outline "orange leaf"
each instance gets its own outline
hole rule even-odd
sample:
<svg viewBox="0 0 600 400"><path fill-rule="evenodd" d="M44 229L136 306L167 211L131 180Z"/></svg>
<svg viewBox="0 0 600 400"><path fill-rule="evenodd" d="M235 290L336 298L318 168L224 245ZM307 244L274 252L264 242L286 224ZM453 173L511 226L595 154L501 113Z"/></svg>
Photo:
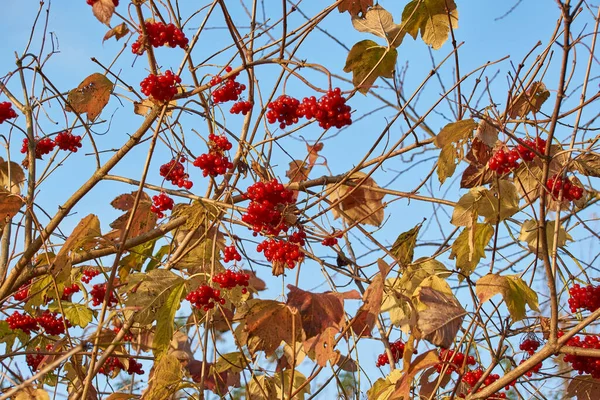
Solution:
<svg viewBox="0 0 600 400"><path fill-rule="evenodd" d="M384 282L381 274L378 274L373 280L363 295L364 304L360 308L357 313L352 324L354 330L359 337L370 337L375 322L380 312L383 295Z"/></svg>
<svg viewBox="0 0 600 400"><path fill-rule="evenodd" d="M105 41L113 37L118 41L119 40L125 36L130 32L128 27L125 23L121 23L121 24L109 30L105 35L103 39L103 41Z"/></svg>
<svg viewBox="0 0 600 400"><path fill-rule="evenodd" d="M140 200L133 216L130 230L129 237L134 237L147 232L155 227L157 219L156 214L151 211L152 202L149 196L144 192L142 192ZM123 194L114 199L110 204L115 208L126 212L109 225L114 230L103 236L108 240L114 241L118 240L122 232L126 227L131 214L137 192L133 192L129 194Z"/></svg>
<svg viewBox="0 0 600 400"><path fill-rule="evenodd" d="M373 0L344 0L338 5L338 9L340 13L345 12L349 12L351 16L356 16L367 11L369 7L373 6Z"/></svg>
<svg viewBox="0 0 600 400"><path fill-rule="evenodd" d="M99 115L108 102L114 86L112 82L107 77L100 73L94 73L83 80L78 87L70 91L67 98L68 103L65 109L69 112L75 112L80 114L87 113L87 117L91 121L95 120Z"/></svg>
<svg viewBox="0 0 600 400"><path fill-rule="evenodd" d="M410 365L407 371L403 375L401 379L396 384L396 389L390 397L393 399L398 399L402 398L405 400L410 400L410 393L414 378L421 371L432 367L439 363L439 358L435 350L431 350L418 356Z"/></svg>
<svg viewBox="0 0 600 400"><path fill-rule="evenodd" d="M335 337L338 332L338 329L333 327L329 327L320 334L309 339L304 342L304 348L307 354L316 361L318 365L325 367L329 361L332 366L336 364L340 357L340 352L335 349Z"/></svg>

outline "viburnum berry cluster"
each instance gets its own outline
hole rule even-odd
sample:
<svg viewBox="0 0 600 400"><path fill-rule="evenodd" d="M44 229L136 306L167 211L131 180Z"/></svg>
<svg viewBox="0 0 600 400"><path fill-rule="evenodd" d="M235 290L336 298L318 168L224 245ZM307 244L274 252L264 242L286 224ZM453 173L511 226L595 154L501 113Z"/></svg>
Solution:
<svg viewBox="0 0 600 400"><path fill-rule="evenodd" d="M36 318L37 323L41 326L48 335L59 335L65 333L65 326L70 327L68 320L64 320L62 316L57 317L57 313L49 312L51 311L45 310L41 315Z"/></svg>
<svg viewBox="0 0 600 400"><path fill-rule="evenodd" d="M536 155L536 152L530 149L534 149L539 153L545 153L546 141L538 137L534 140L528 139L519 142L519 144L516 148L510 149L500 149L495 152L488 162L489 169L496 172L501 175L511 172L519 166L519 160L522 159L527 162L533 161Z"/></svg>
<svg viewBox="0 0 600 400"><path fill-rule="evenodd" d="M73 294L81 291L81 289L79 285L75 283L73 283L73 284L64 288L63 291L62 295L61 300L68 301L69 301L72 295Z"/></svg>
<svg viewBox="0 0 600 400"><path fill-rule="evenodd" d="M532 338L528 337L520 343L519 349L528 353L530 356L534 354L540 346L540 342L535 338Z"/></svg>
<svg viewBox="0 0 600 400"><path fill-rule="evenodd" d="M230 101L238 101L241 94L246 89L246 85L240 83L236 81L236 80L240 73L236 73L227 78L222 86L212 92L212 97L215 104L224 103ZM219 76L215 76L210 80L210 85L213 87L218 85L222 83L223 79ZM232 67L228 66L224 69L228 73L232 72Z"/></svg>
<svg viewBox="0 0 600 400"><path fill-rule="evenodd" d="M257 245L257 252L263 252L266 259L270 262L274 264L287 266L287 268L292 269L299 263L304 260L304 253L302 252L300 247L304 245L304 239L300 242L293 242L292 240L268 239Z"/></svg>
<svg viewBox="0 0 600 400"><path fill-rule="evenodd" d="M83 275L81 279L82 282L87 284L88 283L95 277L99 275L101 273L99 269L95 268L92 268L86 267L82 269L82 273Z"/></svg>
<svg viewBox="0 0 600 400"><path fill-rule="evenodd" d="M520 156L523 160L528 162L534 160L536 153L530 149L535 149L539 153L544 154L547 143L546 140L536 137L535 140L528 139L521 142L517 145L517 150Z"/></svg>
<svg viewBox="0 0 600 400"><path fill-rule="evenodd" d="M31 280L29 280L18 289L13 296L14 300L17 301L22 301L26 300L29 296L29 289L31 284Z"/></svg>
<svg viewBox="0 0 600 400"><path fill-rule="evenodd" d="M255 236L259 233L276 236L282 231L286 231L289 227L283 216L283 211L285 207L295 202L293 192L285 188L277 179L266 182L257 182L249 187L244 195L245 198L251 200L246 213L242 217L242 221L252 226Z"/></svg>
<svg viewBox="0 0 600 400"><path fill-rule="evenodd" d="M568 201L575 201L581 199L583 195L583 188L577 185L573 184L569 178L563 178L557 175L555 175L547 180L546 187L552 195L554 199L558 199L562 191L562 199Z"/></svg>
<svg viewBox="0 0 600 400"><path fill-rule="evenodd" d="M242 286L242 294L248 293L246 288L249 284L249 280L250 276L248 274L231 270L225 270L227 271L218 274L213 277L212 280L214 283L218 283L221 289L231 289L237 286Z"/></svg>
<svg viewBox="0 0 600 400"><path fill-rule="evenodd" d="M151 212L155 213L158 218L164 218L165 214L164 215L163 211L172 210L174 206L174 200L164 193L161 193L152 197L153 203L151 207Z"/></svg>
<svg viewBox="0 0 600 400"><path fill-rule="evenodd" d="M339 238L343 237L343 233L341 232L335 232L329 236L325 237L322 241L321 244L325 246L332 247L336 245L337 245L338 241Z"/></svg>
<svg viewBox="0 0 600 400"><path fill-rule="evenodd" d="M90 293L92 297L92 302L93 306L97 306L103 303L106 292L107 284L103 283L94 285ZM113 291L111 291L110 296L108 300L107 307L111 307L117 304L119 302L115 296Z"/></svg>
<svg viewBox="0 0 600 400"><path fill-rule="evenodd" d="M35 157L38 159L42 159L42 156L48 154L53 151L56 145L54 141L50 138L46 137L39 140L35 142ZM21 152L24 154L28 152L28 148L29 142L27 138L25 138L22 145Z"/></svg>
<svg viewBox="0 0 600 400"><path fill-rule="evenodd" d="M229 245L231 246L226 246L223 250L223 262L236 261L241 261L241 256L234 245Z"/></svg>
<svg viewBox="0 0 600 400"><path fill-rule="evenodd" d="M390 349L392 354L394 358L394 363L398 362L403 356L405 348L405 344L400 340L396 341L397 342L390 343ZM389 363L389 358L387 352L378 355L377 361L376 363L376 367L381 367Z"/></svg>
<svg viewBox="0 0 600 400"><path fill-rule="evenodd" d="M563 360L565 362L571 364L572 368L580 374L590 374L595 379L600 379L600 358L596 357L582 356L570 354L565 354ZM588 334L583 339L579 336L575 336L569 339L566 344L568 346L591 349L600 349L600 335ZM559 332L559 336L562 336L562 332Z"/></svg>
<svg viewBox="0 0 600 400"><path fill-rule="evenodd" d="M26 356L26 362L27 364L31 369L34 372L38 370L40 364L43 360L46 355L38 353L40 352L40 348L36 346L35 353L28 353ZM47 344L45 349L49 351L53 349L53 345L51 344Z"/></svg>
<svg viewBox="0 0 600 400"><path fill-rule="evenodd" d="M482 378L484 374L484 370L481 368L476 368L478 369L467 371L462 377L462 382L466 383L470 387L466 393L461 393L456 397L462 398L466 397L467 394L471 393L471 388L475 386L478 381ZM482 386L478 390L478 391L482 390L485 386L488 386L492 384L500 378L500 374L489 374L484 381ZM506 399L506 393L502 392L497 392L487 397L488 400Z"/></svg>
<svg viewBox="0 0 600 400"><path fill-rule="evenodd" d="M12 109L12 103L8 102L0 102L0 124L1 124L10 119L13 119L17 117L17 116L16 112Z"/></svg>
<svg viewBox="0 0 600 400"><path fill-rule="evenodd" d="M167 24L160 22L147 21L144 24L149 44L155 48L164 46L186 48L189 42L184 33L172 23ZM143 40L141 33L137 40L132 44L131 49L134 54L142 55L145 51Z"/></svg>
<svg viewBox="0 0 600 400"><path fill-rule="evenodd" d="M173 74L173 71L168 70L163 74L149 74L140 84L142 93L150 97L157 102L170 102L177 93L177 84L181 83L181 78L177 75Z"/></svg>
<svg viewBox="0 0 600 400"><path fill-rule="evenodd" d="M436 365L435 367L438 373L442 371L446 365L445 373L450 374L455 371L462 368L466 358L466 365L472 366L476 364L476 359L472 356L467 356L463 353L458 351L446 349L441 349L439 355L441 362Z"/></svg>
<svg viewBox="0 0 600 400"><path fill-rule="evenodd" d="M35 318L27 314L22 314L18 311L14 311L13 314L7 317L6 321L12 330L19 329L26 334L30 334L32 330L33 331L38 331L39 329L38 324Z"/></svg>
<svg viewBox="0 0 600 400"><path fill-rule="evenodd" d="M91 6L93 6L98 0L86 0L86 3ZM112 0L114 6L117 7L119 4L119 0Z"/></svg>
<svg viewBox="0 0 600 400"><path fill-rule="evenodd" d="M590 285L583 288L578 284L574 284L569 290L569 297L568 302L571 312L575 313L582 310L585 310L593 312L600 308L600 286Z"/></svg>
<svg viewBox="0 0 600 400"><path fill-rule="evenodd" d="M234 103L230 111L231 114L238 114L247 115L251 110L253 106L252 102L246 101L239 101L235 103Z"/></svg>
<svg viewBox="0 0 600 400"><path fill-rule="evenodd" d="M77 135L77 136L73 135L70 131L65 131L58 133L54 139L54 143L62 150L76 152L82 147L81 139L82 140L81 136Z"/></svg>
<svg viewBox="0 0 600 400"><path fill-rule="evenodd" d="M159 171L161 176L174 185L180 188L191 189L194 183L189 180L189 174L185 173L185 168L182 163L187 160L183 157L179 159L174 159L167 163L162 165L161 166Z"/></svg>
<svg viewBox="0 0 600 400"><path fill-rule="evenodd" d="M125 367L121 361L116 357L108 357L102 366L99 370L99 373L103 374L108 376L113 374L114 371L119 370L124 370ZM142 364L137 362L135 359L130 357L128 360L128 367L126 371L129 375L137 374L139 375L143 375Z"/></svg>
<svg viewBox="0 0 600 400"><path fill-rule="evenodd" d="M205 311L209 311L210 309L214 308L216 302L221 304L225 304L225 299L220 296L221 295L220 290L213 288L207 285L202 285L195 290L191 292L189 292L186 298L191 304L197 308Z"/></svg>
<svg viewBox="0 0 600 400"><path fill-rule="evenodd" d="M342 97L340 87L329 91L317 101L315 96L304 98L302 102L295 98L287 95L282 95L267 105L269 109L266 115L268 122L272 124L278 122L281 129L299 122L299 118L316 119L322 128L327 129L333 127L340 128L352 124L351 113L351 107L346 104L346 99Z"/></svg>
<svg viewBox="0 0 600 400"><path fill-rule="evenodd" d="M215 177L216 176L225 174L227 170L233 167L233 165L225 154L226 151L228 151L232 148L232 144L228 140L225 135L216 135L211 133L209 136L209 152L201 155L193 162L193 165L202 169L204 177L209 176Z"/></svg>

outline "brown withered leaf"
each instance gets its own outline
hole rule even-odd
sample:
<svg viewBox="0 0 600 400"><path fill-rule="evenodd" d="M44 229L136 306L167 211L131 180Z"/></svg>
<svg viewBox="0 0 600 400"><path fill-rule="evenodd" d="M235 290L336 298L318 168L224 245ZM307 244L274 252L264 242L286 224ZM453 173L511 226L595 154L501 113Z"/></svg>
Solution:
<svg viewBox="0 0 600 400"><path fill-rule="evenodd" d="M335 337L339 332L338 328L330 327L319 334L318 335L308 339L304 343L304 348L309 357L315 360L317 364L323 367L326 367L328 361L333 366L337 363L340 357L340 352L335 349Z"/></svg>
<svg viewBox="0 0 600 400"><path fill-rule="evenodd" d="M6 161L0 156L0 187L13 194L20 194L25 182L25 176L24 172L22 168L18 163Z"/></svg>
<svg viewBox="0 0 600 400"><path fill-rule="evenodd" d="M531 86L526 91L519 94L510 105L508 110L509 118L524 117L531 112L536 113L540 111L542 104L550 97L550 93L542 82L533 82Z"/></svg>
<svg viewBox="0 0 600 400"><path fill-rule="evenodd" d="M429 368L421 374L419 382L419 394L420 398L428 399L433 397L436 389L441 388L445 388L451 379L451 375L447 374L439 374L436 368ZM434 377L433 381L429 381L432 376Z"/></svg>
<svg viewBox="0 0 600 400"><path fill-rule="evenodd" d="M355 16L366 13L369 7L373 6L373 0L344 0L338 5L338 9L340 13L348 11L351 16Z"/></svg>
<svg viewBox="0 0 600 400"><path fill-rule="evenodd" d="M113 37L118 41L119 40L128 34L130 31L127 25L124 22L109 30L105 35L103 39L103 42Z"/></svg>
<svg viewBox="0 0 600 400"><path fill-rule="evenodd" d="M597 399L598 393L600 390L600 380L594 378L590 375L581 375L572 378L567 388L566 397L577 397L577 400L590 400Z"/></svg>
<svg viewBox="0 0 600 400"><path fill-rule="evenodd" d="M324 292L326 293L312 293L298 288L292 285L288 285L289 292L288 295L287 305L298 310L302 320L302 326L308 339L322 333L328 328L332 327L338 329L341 327L344 316L344 299L360 299L360 294L355 290L342 293Z"/></svg>
<svg viewBox="0 0 600 400"><path fill-rule="evenodd" d="M475 139L480 141L490 148L493 148L498 140L498 130L491 123L484 119L480 120L480 121L476 131L476 135Z"/></svg>
<svg viewBox="0 0 600 400"><path fill-rule="evenodd" d="M418 311L418 318L417 325L424 339L437 346L445 348L449 348L452 344L461 325L466 312L456 298L445 293L440 292L430 287L422 287L418 295L419 301L428 308Z"/></svg>
<svg viewBox="0 0 600 400"><path fill-rule="evenodd" d="M268 170L268 169L263 166L257 162L256 161L252 161L251 166L250 166L253 172L254 171L261 181L268 181L272 179L272 176Z"/></svg>
<svg viewBox="0 0 600 400"><path fill-rule="evenodd" d="M69 112L75 112L80 114L87 113L88 120L92 121L96 119L107 104L114 87L113 83L105 76L100 73L94 73L83 80L78 87L70 91L67 98L68 103L64 109ZM95 5L99 3L106 0L99 0Z"/></svg>
<svg viewBox="0 0 600 400"><path fill-rule="evenodd" d="M494 174L487 166L478 167L474 165L469 165L465 170L462 175L461 180L460 187L467 189L488 184L492 182Z"/></svg>
<svg viewBox="0 0 600 400"><path fill-rule="evenodd" d="M138 206L135 210L132 221L129 233L129 237L135 237L147 232L155 227L157 220L156 214L151 211L152 201L148 194L142 191ZM126 227L131 214L137 192L119 195L110 204L117 209L126 212L109 225L113 230L104 235L104 238L113 242L119 239L122 232Z"/></svg>
<svg viewBox="0 0 600 400"><path fill-rule="evenodd" d="M247 302L244 310L238 310L234 318L236 321L240 321L240 325L236 330L239 334L241 344L247 344L250 351L255 352L260 350L264 351L267 357L271 356L283 341L291 345L304 339L303 334L301 317L299 312L283 303L272 300L266 300L252 299Z"/></svg>
<svg viewBox="0 0 600 400"><path fill-rule="evenodd" d="M13 399L16 400L49 400L50 398L48 392L41 388L34 389L32 386L27 386L22 389L18 391Z"/></svg>
<svg viewBox="0 0 600 400"><path fill-rule="evenodd" d="M108 25L110 24L110 21L115 11L115 6L113 0L99 0L93 3L92 9L94 16L102 23Z"/></svg>
<svg viewBox="0 0 600 400"><path fill-rule="evenodd" d="M249 287L255 290L256 291L262 291L266 289L266 283L262 279L258 278L256 274L253 271L245 269L242 271L250 276L249 281Z"/></svg>
<svg viewBox="0 0 600 400"><path fill-rule="evenodd" d="M572 169L584 175L592 177L600 177L600 154L594 153L586 153L580 155L574 159Z"/></svg>
<svg viewBox="0 0 600 400"><path fill-rule="evenodd" d="M376 226L380 226L384 219L384 212L382 200L386 194L370 189L373 188L379 188L375 181L361 172L356 172L350 176L349 181L356 184L360 183L360 187L350 186L341 186L337 188L333 188L334 185L329 185L327 189L331 203L335 203L339 202L336 206L332 208L332 213L336 219L341 216L350 223L358 222L364 224Z"/></svg>
<svg viewBox="0 0 600 400"><path fill-rule="evenodd" d="M205 388L220 396L224 397L231 387L240 387L240 372L231 368L220 370L217 364L207 362L204 367L205 369L205 375L204 382ZM199 383L202 376L203 362L196 360L191 360L186 366L187 369L194 382Z"/></svg>
<svg viewBox="0 0 600 400"><path fill-rule="evenodd" d="M380 312L383 298L384 280L380 272L372 281L363 296L363 305L359 308L352 324L353 329L359 337L369 337Z"/></svg>
<svg viewBox="0 0 600 400"><path fill-rule="evenodd" d="M308 151L308 163L310 166L314 166L319 157L319 152L323 149L324 145L324 143L322 142L318 142L313 145L309 145L307 142L306 146Z"/></svg>
<svg viewBox="0 0 600 400"><path fill-rule="evenodd" d="M24 203L22 199L18 196L10 193L4 190L0 190L0 230L4 228L5 224L18 213Z"/></svg>
<svg viewBox="0 0 600 400"><path fill-rule="evenodd" d="M493 153L492 147L488 147L484 142L476 137L471 143L471 147L465 156L465 158L469 163L474 164L478 166L485 166L490 159Z"/></svg>
<svg viewBox="0 0 600 400"><path fill-rule="evenodd" d="M335 365L339 367L343 370L349 372L354 372L358 371L358 363L350 357L342 354L341 353Z"/></svg>
<svg viewBox="0 0 600 400"><path fill-rule="evenodd" d="M431 350L420 355L413 360L408 369L402 376L400 380L396 383L395 390L389 398L392 399L398 399L402 398L405 400L410 400L410 393L413 382L416 376L423 370L433 367L439 362L439 358L435 350Z"/></svg>
<svg viewBox="0 0 600 400"><path fill-rule="evenodd" d="M298 182L302 181L307 180L312 167L303 161L301 160L292 160L289 164L289 168L287 172L286 171L286 175L290 180L290 182Z"/></svg>

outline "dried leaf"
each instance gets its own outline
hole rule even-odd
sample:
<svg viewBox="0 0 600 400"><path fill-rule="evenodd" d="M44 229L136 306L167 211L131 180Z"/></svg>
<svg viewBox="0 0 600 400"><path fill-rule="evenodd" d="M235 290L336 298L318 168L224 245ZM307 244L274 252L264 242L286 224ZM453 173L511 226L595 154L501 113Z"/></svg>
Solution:
<svg viewBox="0 0 600 400"><path fill-rule="evenodd" d="M410 230L399 235L392 246L390 252L395 257L397 262L402 266L406 266L411 263L412 263L414 255L414 251L416 244L417 239L422 223L420 223Z"/></svg>
<svg viewBox="0 0 600 400"><path fill-rule="evenodd" d="M373 6L373 0L344 0L338 5L338 9L340 13L345 12L349 12L351 16L356 16L367 11L369 7Z"/></svg>
<svg viewBox="0 0 600 400"><path fill-rule="evenodd" d="M302 321L302 326L308 339L323 332L329 327L340 328L344 319L344 299L361 299L360 294L355 290L342 293L324 292L326 293L311 293L298 288L292 285L288 285L289 292L288 295L287 305L299 311Z"/></svg>
<svg viewBox="0 0 600 400"><path fill-rule="evenodd" d="M247 310L242 311L238 310L235 319L241 322L236 332L243 332L240 339L243 344L247 344L252 353L260 350L264 351L267 356L271 356L283 341L291 345L303 339L302 320L299 312L283 303L272 300L262 300L254 299L247 302Z"/></svg>
<svg viewBox="0 0 600 400"><path fill-rule="evenodd" d="M436 346L444 348L450 348L463 321L466 312L454 296L450 296L428 287L422 287L419 292L418 300L428 308L419 311L417 324L423 338Z"/></svg>
<svg viewBox="0 0 600 400"><path fill-rule="evenodd" d="M380 5L376 5L367 11L362 17L354 16L352 19L352 24L357 31L370 33L387 40L388 44L393 47L397 47L400 45L405 34L401 29L400 25L394 23L392 15Z"/></svg>
<svg viewBox="0 0 600 400"><path fill-rule="evenodd" d="M439 358L435 350L431 350L416 357L402 377L395 385L395 391L391 394L391 399L400 400L400 399L409 400L411 399L410 394L414 379L422 371L432 367L439 363Z"/></svg>
<svg viewBox="0 0 600 400"><path fill-rule="evenodd" d="M363 294L363 305L359 308L351 326L359 337L369 337L380 312L382 304L383 292L383 278L381 274L377 274L377 275Z"/></svg>
<svg viewBox="0 0 600 400"><path fill-rule="evenodd" d="M28 386L18 391L13 399L16 400L49 400L50 398L48 393L44 390L40 388L36 389L30 386Z"/></svg>
<svg viewBox="0 0 600 400"><path fill-rule="evenodd" d="M542 82L533 82L531 86L524 92L518 95L511 104L508 109L509 118L524 117L531 112L536 113L540 111L542 104L550 97L550 93Z"/></svg>
<svg viewBox="0 0 600 400"><path fill-rule="evenodd" d="M593 177L600 177L600 155L596 153L584 153L575 158L573 162L573 169L586 176Z"/></svg>
<svg viewBox="0 0 600 400"><path fill-rule="evenodd" d="M110 24L110 21L115 11L115 6L112 0L98 0L93 3L92 10L95 17L102 23L108 25Z"/></svg>
<svg viewBox="0 0 600 400"><path fill-rule="evenodd" d="M476 292L477 296L482 303L487 301L497 294L501 294L505 302L512 319L514 323L521 320L526 316L525 306L528 305L533 311L539 311L537 293L524 281L520 277L513 275L502 276L494 274L489 274L477 280L476 287Z"/></svg>
<svg viewBox="0 0 600 400"><path fill-rule="evenodd" d="M183 373L181 364L175 356L171 355L166 355L159 359L155 364L151 370L147 388L142 395L141 400L162 400L167 399L178 391L181 382L182 384Z"/></svg>
<svg viewBox="0 0 600 400"><path fill-rule="evenodd" d="M80 114L87 113L88 120L92 121L96 119L108 102L113 89L113 83L107 77L100 73L94 73L81 82L77 88L70 91L68 95L68 103L65 107L66 111L79 113ZM102 2L107 1L112 4L112 0L99 0L94 5L94 7Z"/></svg>
<svg viewBox="0 0 600 400"><path fill-rule="evenodd" d="M501 180L494 184L490 189L483 192L484 196L479 200L477 208L478 214L485 217L485 221L494 224L510 217L519 211L519 196L516 188L514 184L507 180Z"/></svg>
<svg viewBox="0 0 600 400"><path fill-rule="evenodd" d="M10 161L6 161L0 156L0 190L5 190L13 194L20 194L25 182L25 175L23 170L21 166L17 163Z"/></svg>
<svg viewBox="0 0 600 400"><path fill-rule="evenodd" d="M335 349L335 337L339 330L338 328L332 327L328 327L321 333L311 338L307 339L304 343L304 348L307 354L321 366L326 367L328 362L333 366L337 363L340 357L340 352Z"/></svg>
<svg viewBox="0 0 600 400"><path fill-rule="evenodd" d="M144 192L142 192L138 206L134 212L129 233L129 237L136 237L149 231L155 227L157 219L156 213L151 211L152 201L150 197ZM135 199L137 192L120 195L110 203L115 208L126 212L109 225L113 230L105 235L104 238L113 242L119 240L122 232L126 227L132 212Z"/></svg>
<svg viewBox="0 0 600 400"><path fill-rule="evenodd" d="M391 396L394 391L396 383L399 381L402 376L402 372L398 369L394 369L386 378L379 378L367 392L367 400L383 400L394 399Z"/></svg>
<svg viewBox="0 0 600 400"><path fill-rule="evenodd" d="M442 374L440 375L436 368L430 368L422 373L419 382L419 394L420 398L427 399L431 399L435 398L435 393L437 389L441 389L445 388L447 384L451 381L451 375L447 374ZM433 376L435 378L431 382L429 378Z"/></svg>
<svg viewBox="0 0 600 400"><path fill-rule="evenodd" d="M438 179L441 185L444 183L447 178L452 176L456 169L457 164L458 152L456 148L453 144L449 144L444 146L441 151L437 161L437 171Z"/></svg>
<svg viewBox="0 0 600 400"><path fill-rule="evenodd" d="M394 48L390 48L383 46L379 46L376 42L369 40L364 40L355 44L349 52L344 69L344 72L353 72L353 84L361 93L366 94L373 85L377 77L392 78L394 74L397 57L397 50Z"/></svg>
<svg viewBox="0 0 600 400"><path fill-rule="evenodd" d="M360 183L360 187L352 186L341 186L334 189L334 185L330 185L327 190L330 200L334 204L340 201L331 211L336 219L341 216L350 223L358 222L364 224L376 226L380 226L384 219L384 213L382 201L384 194L369 188L380 188L371 177L365 178L367 175L361 172L356 172L348 180L356 184ZM339 211L341 209L344 214Z"/></svg>
<svg viewBox="0 0 600 400"><path fill-rule="evenodd" d="M317 142L313 145L306 144L307 149L308 153L308 163L311 167L315 165L317 160L319 157L319 153L323 148L325 143L321 142Z"/></svg>
<svg viewBox="0 0 600 400"><path fill-rule="evenodd" d="M450 22L453 29L458 28L458 13L454 0L413 0L405 6L402 15L402 22L406 31L416 40L419 30L422 40L428 45L437 50L447 41L450 33ZM450 12L450 17L447 16Z"/></svg>
<svg viewBox="0 0 600 400"><path fill-rule="evenodd" d="M451 223L456 226L470 226L476 220L478 213L478 204L485 195L488 190L482 187L476 187L470 189L467 193L460 198L453 211Z"/></svg>
<svg viewBox="0 0 600 400"><path fill-rule="evenodd" d="M477 223L470 227L467 227L461 232L452 245L452 251L450 255L450 259L456 259L456 268L460 271L459 280L463 280L465 276L470 276L475 270L481 258L486 258L485 253L485 248L494 234L494 227L490 224L483 224Z"/></svg>
<svg viewBox="0 0 600 400"><path fill-rule="evenodd" d="M577 397L577 400L593 400L598 398L598 394L600 391L600 380L594 378L590 375L580 375L572 378L567 388L565 396L570 398Z"/></svg>
<svg viewBox="0 0 600 400"><path fill-rule="evenodd" d="M489 148L493 148L498 140L498 129L494 128L496 127L490 123L485 119L483 119L479 122L476 133L476 137Z"/></svg>
<svg viewBox="0 0 600 400"><path fill-rule="evenodd" d="M15 216L24 204L23 200L18 196L10 193L4 190L0 190L0 230L3 229L6 223Z"/></svg>
<svg viewBox="0 0 600 400"><path fill-rule="evenodd" d="M467 120L462 120L452 123L447 124L434 139L434 143L438 148L442 149L450 144L460 142L472 137L473 131L477 128L478 124L472 119L465 119Z"/></svg>
<svg viewBox="0 0 600 400"><path fill-rule="evenodd" d="M312 167L308 164L301 160L292 160L289 164L289 168L287 172L286 171L286 175L290 180L290 182L298 182L302 181L307 180Z"/></svg>
<svg viewBox="0 0 600 400"><path fill-rule="evenodd" d="M526 242L530 250L540 258L543 256L541 242L538 241L538 231L537 222L534 220L527 220L523 222L519 238L519 240ZM553 249L554 244L555 220L547 221L546 230L546 236L549 252ZM567 240L574 240L565 230L563 226L559 226L557 247L565 247Z"/></svg>
<svg viewBox="0 0 600 400"><path fill-rule="evenodd" d="M105 35L103 39L103 42L113 37L115 37L116 41L120 40L122 38L127 35L130 31L128 27L125 22L124 22L109 30Z"/></svg>
<svg viewBox="0 0 600 400"><path fill-rule="evenodd" d="M241 271L250 276L249 283L249 287L255 291L262 291L266 289L266 284L262 279L258 278L256 274L253 271L244 269L245 270Z"/></svg>

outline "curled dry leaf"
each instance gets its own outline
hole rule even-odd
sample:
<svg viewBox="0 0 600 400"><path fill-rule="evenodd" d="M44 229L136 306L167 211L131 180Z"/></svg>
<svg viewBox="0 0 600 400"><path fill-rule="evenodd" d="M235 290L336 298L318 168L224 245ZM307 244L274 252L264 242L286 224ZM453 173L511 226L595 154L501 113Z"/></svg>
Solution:
<svg viewBox="0 0 600 400"><path fill-rule="evenodd" d="M66 111L79 113L80 114L87 113L87 117L91 121L95 120L99 115L108 102L114 86L112 82L107 77L100 73L94 73L82 81L77 88L70 91L67 98L68 102L65 108ZM95 3L96 4L106 0L100 0ZM111 4L113 0L108 0Z"/></svg>
<svg viewBox="0 0 600 400"><path fill-rule="evenodd" d="M433 367L440 361L436 350L431 350L416 357L402 376L401 379L396 382L395 387L395 391L391 394L390 399L401 399L408 400L411 398L410 393L413 382L416 376L422 371Z"/></svg>
<svg viewBox="0 0 600 400"><path fill-rule="evenodd" d="M359 309L355 317L352 322L352 328L359 337L369 337L380 312L382 304L383 292L383 288L384 284L382 275L378 273L369 286L363 295L363 304Z"/></svg>
<svg viewBox="0 0 600 400"><path fill-rule="evenodd" d="M35 389L30 386L24 388L17 392L17 393L13 399L16 400L49 400L50 398L48 393L44 390L40 388Z"/></svg>
<svg viewBox="0 0 600 400"><path fill-rule="evenodd" d="M6 223L15 216L24 204L23 200L17 195L11 194L8 192L0 189L0 230L3 229Z"/></svg>
<svg viewBox="0 0 600 400"><path fill-rule="evenodd" d="M333 367L337 363L340 357L340 353L335 347L336 339L335 341L336 334L340 331L336 328L330 326L318 335L308 339L304 343L304 348L309 357L317 362L318 365L325 367L328 361Z"/></svg>
<svg viewBox="0 0 600 400"><path fill-rule="evenodd" d="M289 164L288 172L287 170L286 175L290 180L290 182L298 182L302 181L307 180L312 167L308 164L301 160L292 160Z"/></svg>
<svg viewBox="0 0 600 400"><path fill-rule="evenodd" d="M92 10L95 17L102 23L108 25L110 24L110 21L115 11L115 6L113 0L96 0L92 6Z"/></svg>
<svg viewBox="0 0 600 400"><path fill-rule="evenodd" d="M20 194L25 182L25 175L23 170L21 166L17 163L10 161L6 161L0 156L0 187L5 190L13 194Z"/></svg>
<svg viewBox="0 0 600 400"><path fill-rule="evenodd" d="M308 163L311 167L315 165L317 160L320 156L319 157L319 152L323 149L324 145L324 143L322 142L318 142L313 145L306 144L307 149L308 153Z"/></svg>
<svg viewBox="0 0 600 400"><path fill-rule="evenodd" d="M489 148L493 148L498 140L498 135L499 131L495 126L486 119L482 119L479 123L476 132L476 139L480 140L483 143Z"/></svg>
<svg viewBox="0 0 600 400"><path fill-rule="evenodd" d="M390 252L396 259L399 264L404 267L408 266L408 264L412 263L414 255L414 251L416 244L417 238L422 225L422 222L410 230L399 235L392 246Z"/></svg>
<svg viewBox="0 0 600 400"><path fill-rule="evenodd" d="M130 31L127 25L124 22L109 30L105 35L103 39L103 42L113 37L118 41L119 40L128 34Z"/></svg>
<svg viewBox="0 0 600 400"><path fill-rule="evenodd" d="M600 177L600 154L591 152L578 155L573 161L573 169L586 176L593 177Z"/></svg>
<svg viewBox="0 0 600 400"><path fill-rule="evenodd" d="M373 0L342 0L338 6L338 11L341 13L347 11L350 15L355 16L366 13L369 7L373 6Z"/></svg>
<svg viewBox="0 0 600 400"><path fill-rule="evenodd" d="M152 200L145 192L141 192L141 196L137 208L133 210L135 199L137 192L119 195L110 203L114 208L126 212L109 225L113 230L104 235L104 238L112 242L118 241L123 231L126 227L132 212L134 213L129 232L129 237L136 237L151 230L156 226L157 218L156 213L151 212Z"/></svg>
<svg viewBox="0 0 600 400"><path fill-rule="evenodd" d="M379 187L372 178L368 177L363 172L356 172L350 176L349 181L350 182L360 186L343 185L335 188L336 184L329 185L327 191L331 202L336 204L332 209L332 213L336 219L341 216L351 224L356 222L376 226L380 226L384 219L384 212L382 200L385 194L371 189L379 189Z"/></svg>
<svg viewBox="0 0 600 400"><path fill-rule="evenodd" d="M430 287L422 287L419 292L418 300L428 308L418 311L418 317L417 324L421 334L424 339L437 346L444 348L450 348L463 321L466 312L456 298L452 295L440 292Z"/></svg>
<svg viewBox="0 0 600 400"><path fill-rule="evenodd" d="M536 113L540 111L542 104L550 97L550 93L542 82L533 82L529 88L524 92L520 93L514 100L509 107L508 112L510 118L524 117L531 112Z"/></svg>

